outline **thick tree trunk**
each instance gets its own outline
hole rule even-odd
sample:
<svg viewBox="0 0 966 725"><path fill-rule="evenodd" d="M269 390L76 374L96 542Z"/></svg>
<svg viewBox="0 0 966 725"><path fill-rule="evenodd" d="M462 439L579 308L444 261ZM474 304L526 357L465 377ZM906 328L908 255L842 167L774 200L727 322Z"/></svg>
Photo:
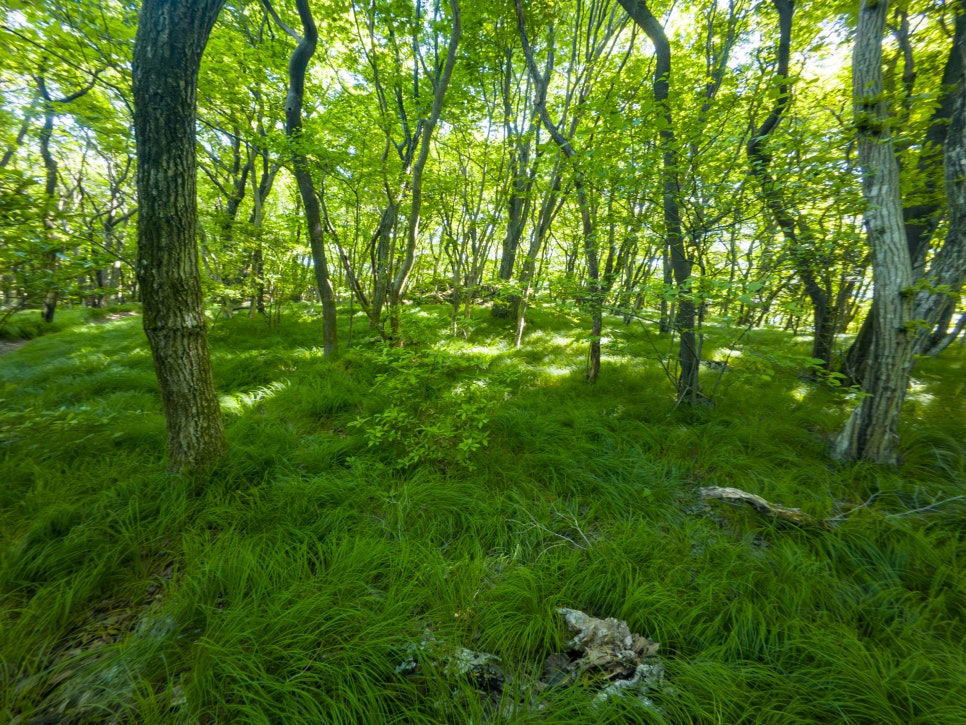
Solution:
<svg viewBox="0 0 966 725"><path fill-rule="evenodd" d="M853 60L853 90L855 119L866 209L865 220L873 261L875 311L869 367L862 389L863 397L834 444L834 455L847 460L865 459L876 463L893 464L897 462L898 422L913 362L916 339L912 317L913 269L903 219L899 176L885 102L882 98L882 42L888 3L884 0L867 1L860 8Z"/></svg>
<svg viewBox="0 0 966 725"><path fill-rule="evenodd" d="M966 41L966 12L961 12L956 21L953 44L944 69L942 81L942 92L925 135L917 165L918 175L924 180L919 198L926 198L922 202L905 207L903 215L909 252L914 273L919 273L924 267L930 240L937 226L942 206L941 183L944 153L950 121L953 114L957 89L964 71L963 45ZM847 352L842 371L852 383L862 383L867 370L873 337L872 333L875 301L861 326L859 333Z"/></svg>
<svg viewBox="0 0 966 725"><path fill-rule="evenodd" d="M206 325L195 236L197 223L195 136L196 89L201 55L224 0L144 0L141 8L132 65L138 164L137 182L139 199L137 275L143 306L143 323L155 363L167 427L167 452L170 469L177 472L199 472L214 466L226 453L225 436L206 341Z"/></svg>

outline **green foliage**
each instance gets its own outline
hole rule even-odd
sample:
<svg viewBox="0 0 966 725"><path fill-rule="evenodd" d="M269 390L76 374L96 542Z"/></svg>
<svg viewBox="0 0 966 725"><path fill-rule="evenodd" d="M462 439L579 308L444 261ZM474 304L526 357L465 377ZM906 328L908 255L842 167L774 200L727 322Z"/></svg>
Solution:
<svg viewBox="0 0 966 725"><path fill-rule="evenodd" d="M506 400L519 381L519 375L511 370L488 371L485 359L461 356L430 347L402 348L387 346L381 350L377 362L380 373L375 377L373 393L392 402L382 411L354 420L349 426L364 432L369 448L375 448L388 457L392 467L403 469L419 464L463 467L472 470L479 451L488 445L490 414L494 407Z"/></svg>
<svg viewBox="0 0 966 725"><path fill-rule="evenodd" d="M318 323L308 307L283 315L277 330L242 316L220 321L210 339L233 452L206 483L166 476L161 451L164 437L151 362L136 318L68 325L0 358L0 389L5 400L0 448L0 714L11 723L57 715L81 722L464 722L485 717L508 723L641 722L907 723L958 722L966 717L961 692L966 583L957 565L964 514L963 390L955 385L963 354L922 361L909 399L903 463L898 472L828 463L824 447L846 414L836 390L799 378L799 344L777 330L747 333L723 373L717 408L676 409L635 328L620 330L599 383L587 387L580 372L585 322L536 306L524 350L508 349L502 324L479 312L468 335L432 345L416 340L404 348L362 345L331 361L321 358ZM670 685L653 696L658 712L621 700L600 705L590 687L545 692L539 712L519 706L534 694L523 685L567 639L554 610L561 605L627 620L632 630L660 641ZM830 532L779 525L750 511L701 502L695 487L707 485L736 486L838 523ZM470 685L448 677L444 658L461 647L493 653L514 678L497 717ZM410 428L371 447L366 426L394 407ZM434 337L450 325L446 307L410 311ZM421 677L406 677L396 669L416 651L425 661ZM444 441L403 466L399 463L430 434ZM747 359L766 362L772 379L738 367ZM485 435L486 447L463 454L460 442ZM462 389L469 388L467 426L460 419Z"/></svg>

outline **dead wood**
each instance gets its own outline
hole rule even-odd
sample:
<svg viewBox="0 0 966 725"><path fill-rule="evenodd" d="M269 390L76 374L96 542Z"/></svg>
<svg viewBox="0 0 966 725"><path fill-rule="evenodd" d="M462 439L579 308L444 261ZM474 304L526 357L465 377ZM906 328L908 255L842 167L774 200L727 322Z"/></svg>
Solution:
<svg viewBox="0 0 966 725"><path fill-rule="evenodd" d="M701 497L706 500L718 500L733 504L746 503L759 513L793 523L800 526L815 526L825 529L834 528L831 523L802 512L800 509L787 507L772 503L759 496L736 488L726 487L701 487L700 491Z"/></svg>

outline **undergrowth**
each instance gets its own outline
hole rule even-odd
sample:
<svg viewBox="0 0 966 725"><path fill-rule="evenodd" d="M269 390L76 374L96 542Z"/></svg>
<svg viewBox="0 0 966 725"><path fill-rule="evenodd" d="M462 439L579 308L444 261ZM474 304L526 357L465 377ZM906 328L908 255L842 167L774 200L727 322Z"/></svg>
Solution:
<svg viewBox="0 0 966 725"><path fill-rule="evenodd" d="M0 719L6 722L269 723L597 723L966 723L966 675L963 556L964 406L962 347L920 364L902 425L903 463L896 471L828 462L826 447L850 409L849 392L808 380L805 345L780 332L709 328L705 358L723 363L702 372L716 407L677 408L665 374L667 339L612 319L601 378L593 387L583 382L586 326L567 313L534 307L522 349L513 349L510 332L481 310L462 335L451 335L445 307L412 310L404 349L362 337L332 360L322 358L320 322L309 309L292 309L274 328L257 319L218 320L209 339L232 453L208 481L187 480L164 473L163 426L149 352L137 318L103 322L79 319L0 358ZM669 680L647 708L631 698L599 702L590 686L548 692L537 709L522 707L524 682L566 643L557 607L626 620L632 630L659 641ZM487 709L468 682L454 682L429 661L418 678L401 675L399 665L427 640L440 652L464 648L496 655L510 676L502 709ZM701 502L699 486L734 486L835 523L831 530L792 527L745 510Z"/></svg>

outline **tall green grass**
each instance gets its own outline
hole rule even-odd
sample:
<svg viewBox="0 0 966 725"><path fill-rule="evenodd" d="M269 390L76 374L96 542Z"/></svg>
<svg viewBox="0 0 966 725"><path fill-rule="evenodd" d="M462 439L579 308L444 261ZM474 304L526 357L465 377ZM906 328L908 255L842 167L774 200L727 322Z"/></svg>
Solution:
<svg viewBox="0 0 966 725"><path fill-rule="evenodd" d="M903 462L897 471L829 462L825 449L848 412L848 394L808 381L797 364L808 350L779 331L752 332L738 341L726 329L711 329L707 353L730 367L704 373L710 386L718 378L714 408L680 408L657 359L667 342L638 326L612 325L599 384L583 383L586 325L562 312L534 307L522 350L513 350L509 331L480 311L467 337L448 335L448 308L414 310L407 347L400 352L358 333L353 348L325 361L320 350L321 323L309 309L294 309L274 328L257 319L218 320L211 333L212 356L231 446L230 457L203 483L164 473L162 420L148 349L136 318L97 324L79 319L0 358L0 720L12 722L397 723L535 722L772 723L966 723L964 516L962 347L920 365L903 426ZM632 630L659 640L669 679L649 709L632 698L597 701L592 684L534 695L532 684L548 654L566 647L558 606L626 620ZM838 523L832 531L794 528L742 509L701 502L697 488L732 485ZM495 654L508 678L497 706L446 673L446 656L462 647ZM389 411L408 426L393 437L373 432ZM423 653L415 677L398 670L415 649ZM467 438L481 444L455 455Z"/></svg>

